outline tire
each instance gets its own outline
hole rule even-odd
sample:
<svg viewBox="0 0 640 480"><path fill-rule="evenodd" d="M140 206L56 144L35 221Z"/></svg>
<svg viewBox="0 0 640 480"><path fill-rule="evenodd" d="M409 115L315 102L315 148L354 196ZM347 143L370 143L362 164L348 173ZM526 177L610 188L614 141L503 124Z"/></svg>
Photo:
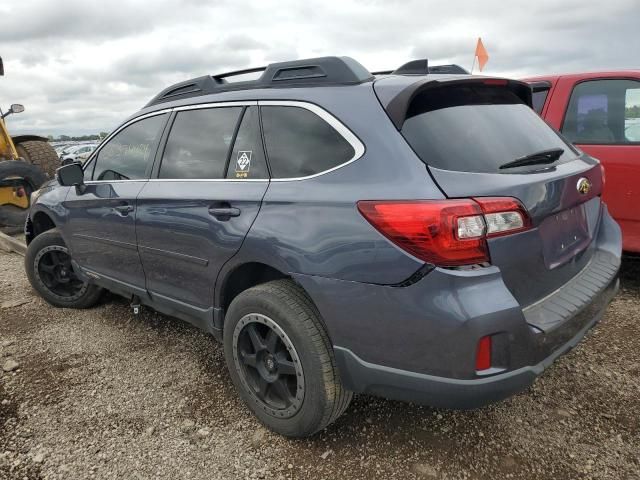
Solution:
<svg viewBox="0 0 640 480"><path fill-rule="evenodd" d="M53 306L60 307L81 309L93 307L99 300L103 291L100 287L80 280L74 272L70 262L71 258L65 243L57 229L52 229L38 235L28 246L25 258L25 268L29 281L36 292L46 301ZM54 266L53 272L45 270L50 270L53 258L63 259L58 267ZM62 294L64 280L68 280L67 284L70 294ZM61 280L57 289L50 286L55 283L55 279ZM62 270L66 271L63 275Z"/></svg>
<svg viewBox="0 0 640 480"><path fill-rule="evenodd" d="M0 180L11 178L23 178L26 184L25 187L28 195L39 188L44 183L48 180L45 174L37 166L21 161L12 160L10 161L0 161ZM28 209L23 209L13 205L2 205L0 208L0 225L12 227L23 227L25 222Z"/></svg>
<svg viewBox="0 0 640 480"><path fill-rule="evenodd" d="M18 207L14 205L2 205L0 208L0 226L5 227L9 227L12 229L18 229L22 230L24 226L28 209L23 209Z"/></svg>
<svg viewBox="0 0 640 480"><path fill-rule="evenodd" d="M336 365L332 347L317 310L304 291L291 280L276 280L250 288L238 295L232 302L227 312L224 330L224 352L232 380L243 401L265 426L278 433L290 437L307 437L323 429L336 420L348 407L353 394L345 389L342 385ZM286 378L286 392L292 403L281 402L280 406L276 405L278 386ZM264 345L276 345L274 349L260 350L254 347L252 332L257 333ZM264 396L260 392L260 382L267 385ZM274 370L270 370L269 357L276 361ZM263 372L270 380L265 380L262 376Z"/></svg>
<svg viewBox="0 0 640 480"><path fill-rule="evenodd" d="M24 161L38 167L50 178L54 178L55 172L60 165L60 161L58 156L53 147L47 141L32 140L21 142L15 145L19 156L24 159Z"/></svg>

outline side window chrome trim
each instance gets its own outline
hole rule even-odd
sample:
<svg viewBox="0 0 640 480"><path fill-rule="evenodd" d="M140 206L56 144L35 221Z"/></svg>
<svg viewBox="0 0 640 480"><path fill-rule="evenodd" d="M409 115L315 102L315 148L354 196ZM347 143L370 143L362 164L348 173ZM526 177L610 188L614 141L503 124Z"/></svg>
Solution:
<svg viewBox="0 0 640 480"><path fill-rule="evenodd" d="M113 183L138 182L146 182L150 180L148 179L121 179L119 180L93 180L85 181L84 184L87 185L97 184L108 183L110 184Z"/></svg>
<svg viewBox="0 0 640 480"><path fill-rule="evenodd" d="M254 179L164 179L154 178L126 180L95 180L85 181L86 184L93 184L123 182L220 182L281 182L305 180L317 177L339 169L361 158L365 152L365 146L354 133L335 117L320 106L304 101L262 100L260 101L235 101L188 105L160 110L148 113L134 118L121 125L109 135L91 155L83 166L83 170L90 166L103 147L116 135L123 129L136 122L150 117L172 112L210 108L241 106L286 106L303 108L317 115L335 129L354 149L354 156L345 162L334 167L312 175L301 177Z"/></svg>
<svg viewBox="0 0 640 480"><path fill-rule="evenodd" d="M92 164L95 158L106 143L110 141L112 137L118 134L121 130L138 121L154 116L172 112L210 108L241 106L257 106L258 101L232 101L230 102L217 102L201 104L188 105L164 109L148 113L134 118L121 125L102 141L99 147L92 153L83 166L83 171ZM177 179L159 179L149 178L147 179L125 180L92 180L83 182L86 184L94 184L120 182L142 181L177 181ZM242 180L230 179L191 179L190 181L268 181L270 179L246 179ZM183 179L179 181L187 181Z"/></svg>
<svg viewBox="0 0 640 480"><path fill-rule="evenodd" d="M271 180L267 178L259 179L236 179L232 178L230 179L226 178L214 179L183 179L161 178L163 179L155 178L151 178L146 181L153 182L263 182L267 183L271 181Z"/></svg>
<svg viewBox="0 0 640 480"><path fill-rule="evenodd" d="M331 126L351 145L354 150L354 154L352 158L345 162L336 166L309 176L281 178L271 178L271 182L281 182L305 180L317 177L331 172L341 168L357 160L363 156L365 152L365 147L356 135L334 116L320 106L308 102L300 101L261 100L257 102L259 106L286 106L303 108L317 115Z"/></svg>

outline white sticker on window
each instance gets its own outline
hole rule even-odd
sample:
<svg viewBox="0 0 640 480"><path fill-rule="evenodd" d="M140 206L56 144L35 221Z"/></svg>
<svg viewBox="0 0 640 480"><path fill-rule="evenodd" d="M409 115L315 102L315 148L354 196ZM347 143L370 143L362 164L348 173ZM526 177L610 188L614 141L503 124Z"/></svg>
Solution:
<svg viewBox="0 0 640 480"><path fill-rule="evenodd" d="M250 166L252 154L252 151L238 151L235 170L236 178L246 178L250 170Z"/></svg>

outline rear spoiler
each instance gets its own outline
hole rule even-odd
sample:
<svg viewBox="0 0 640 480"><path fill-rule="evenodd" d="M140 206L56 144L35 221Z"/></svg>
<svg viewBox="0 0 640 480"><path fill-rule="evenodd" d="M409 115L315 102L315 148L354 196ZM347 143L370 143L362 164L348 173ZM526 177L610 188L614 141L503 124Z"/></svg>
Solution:
<svg viewBox="0 0 640 480"><path fill-rule="evenodd" d="M402 128L409 107L416 96L424 91L436 88L468 84L481 84L499 86L503 86L508 89L521 99L527 106L532 107L532 95L531 86L524 82L502 78L480 77L470 77L456 80L448 80L442 81L432 78L425 78L410 85L401 91L387 104L386 109L388 115L398 130Z"/></svg>

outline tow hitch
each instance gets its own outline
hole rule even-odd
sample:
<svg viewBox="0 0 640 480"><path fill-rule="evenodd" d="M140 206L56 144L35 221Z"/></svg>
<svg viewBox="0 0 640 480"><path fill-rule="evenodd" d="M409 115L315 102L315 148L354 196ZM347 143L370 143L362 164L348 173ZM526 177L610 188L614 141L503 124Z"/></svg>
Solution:
<svg viewBox="0 0 640 480"><path fill-rule="evenodd" d="M140 298L138 296L134 296L133 295L132 300L130 305L132 309L134 315L139 315L141 311L142 306L141 308Z"/></svg>

